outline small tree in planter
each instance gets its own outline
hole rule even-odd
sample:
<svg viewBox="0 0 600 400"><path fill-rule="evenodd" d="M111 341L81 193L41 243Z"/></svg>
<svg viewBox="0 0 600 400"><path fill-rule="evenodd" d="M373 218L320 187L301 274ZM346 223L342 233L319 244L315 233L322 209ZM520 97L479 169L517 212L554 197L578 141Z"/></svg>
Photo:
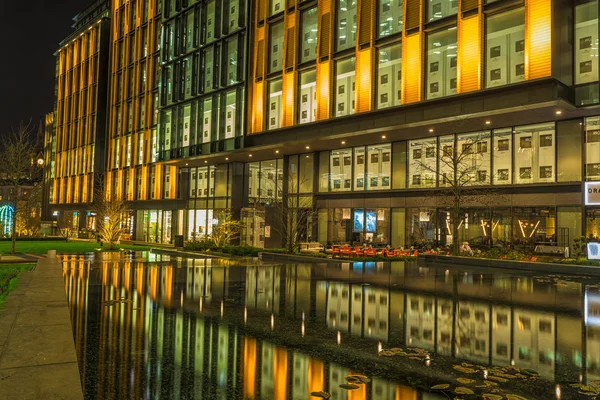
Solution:
<svg viewBox="0 0 600 400"><path fill-rule="evenodd" d="M216 248L220 248L229 244L233 240L238 238L242 229L242 225L241 221L234 219L232 213L227 211L221 211L217 213L216 223L213 226L211 237L213 243Z"/></svg>

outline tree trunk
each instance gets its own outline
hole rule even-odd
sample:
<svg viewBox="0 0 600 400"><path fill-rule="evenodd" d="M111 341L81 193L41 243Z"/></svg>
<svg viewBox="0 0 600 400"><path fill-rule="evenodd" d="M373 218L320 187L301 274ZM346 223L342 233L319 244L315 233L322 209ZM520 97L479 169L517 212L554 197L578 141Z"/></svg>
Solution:
<svg viewBox="0 0 600 400"><path fill-rule="evenodd" d="M458 239L459 231L460 209L460 202L457 200L455 200L453 218L454 219L453 224L453 251L454 255L459 255L459 247L460 245Z"/></svg>
<svg viewBox="0 0 600 400"><path fill-rule="evenodd" d="M13 216L12 220L11 247L11 253L13 256L16 252L16 225L18 206L18 193L19 185L15 185L15 191Z"/></svg>

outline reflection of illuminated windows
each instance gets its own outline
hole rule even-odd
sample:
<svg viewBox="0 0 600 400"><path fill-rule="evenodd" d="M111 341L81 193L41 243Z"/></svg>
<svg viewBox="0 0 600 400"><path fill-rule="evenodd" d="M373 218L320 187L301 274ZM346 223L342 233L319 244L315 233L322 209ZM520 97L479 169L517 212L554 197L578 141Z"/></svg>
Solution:
<svg viewBox="0 0 600 400"><path fill-rule="evenodd" d="M552 331L552 323L549 321L539 321L539 332L542 333L551 333Z"/></svg>
<svg viewBox="0 0 600 400"><path fill-rule="evenodd" d="M522 346L519 347L518 356L519 360L526 361L530 361L531 359L531 354L529 349L525 347L520 347Z"/></svg>
<svg viewBox="0 0 600 400"><path fill-rule="evenodd" d="M496 347L496 355L506 357L508 354L508 346L505 344L497 344Z"/></svg>
<svg viewBox="0 0 600 400"><path fill-rule="evenodd" d="M518 322L519 329L523 331L523 330L530 331L531 329L531 321L529 318L523 317L519 317Z"/></svg>

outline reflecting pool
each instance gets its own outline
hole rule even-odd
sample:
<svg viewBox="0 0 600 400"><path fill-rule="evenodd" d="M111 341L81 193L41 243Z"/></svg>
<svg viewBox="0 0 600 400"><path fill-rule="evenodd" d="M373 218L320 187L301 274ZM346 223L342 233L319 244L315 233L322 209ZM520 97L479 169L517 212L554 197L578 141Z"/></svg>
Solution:
<svg viewBox="0 0 600 400"><path fill-rule="evenodd" d="M63 268L85 398L118 399L318 399L310 394L319 392L334 399L403 400L407 399L490 398L561 399L588 398L600 380L600 279L406 263L275 264L214 259L184 259L141 253L98 259L91 256L63 257Z"/></svg>

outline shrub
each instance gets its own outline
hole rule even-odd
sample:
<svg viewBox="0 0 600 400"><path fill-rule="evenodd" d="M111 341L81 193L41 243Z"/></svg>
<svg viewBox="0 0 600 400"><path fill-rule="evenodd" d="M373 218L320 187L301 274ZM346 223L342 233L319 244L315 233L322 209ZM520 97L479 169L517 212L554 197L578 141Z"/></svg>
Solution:
<svg viewBox="0 0 600 400"><path fill-rule="evenodd" d="M208 237L207 236L197 239L195 238L189 241L184 244L184 249L194 251L208 251L216 248L214 242Z"/></svg>

